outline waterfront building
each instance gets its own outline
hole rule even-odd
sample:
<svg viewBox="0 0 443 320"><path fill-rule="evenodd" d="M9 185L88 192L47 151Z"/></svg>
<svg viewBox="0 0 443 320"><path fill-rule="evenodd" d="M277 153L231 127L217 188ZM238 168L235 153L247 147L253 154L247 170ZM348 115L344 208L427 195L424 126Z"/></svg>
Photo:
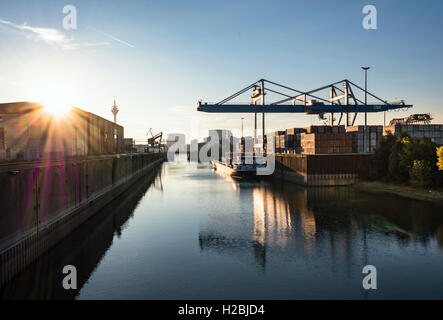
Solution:
<svg viewBox="0 0 443 320"><path fill-rule="evenodd" d="M110 154L120 153L124 152L124 128L99 116L75 107L68 108L62 113L51 112L45 105L38 103L26 102L0 103L0 160L31 160L49 157L65 157Z"/></svg>

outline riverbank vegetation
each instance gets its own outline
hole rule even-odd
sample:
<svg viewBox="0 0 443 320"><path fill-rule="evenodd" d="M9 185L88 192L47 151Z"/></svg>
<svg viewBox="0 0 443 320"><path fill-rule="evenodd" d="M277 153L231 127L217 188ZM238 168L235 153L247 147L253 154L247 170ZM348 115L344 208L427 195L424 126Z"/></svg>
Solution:
<svg viewBox="0 0 443 320"><path fill-rule="evenodd" d="M443 171L443 146L440 146L437 151L437 155L438 159L437 165L440 171Z"/></svg>
<svg viewBox="0 0 443 320"><path fill-rule="evenodd" d="M395 135L389 134L380 142L375 151L373 160L373 164L370 175L373 180L379 180L399 184L407 184L419 187L435 187L439 188L443 187L443 147L436 144L429 138L422 138L410 137L407 133L403 132Z"/></svg>

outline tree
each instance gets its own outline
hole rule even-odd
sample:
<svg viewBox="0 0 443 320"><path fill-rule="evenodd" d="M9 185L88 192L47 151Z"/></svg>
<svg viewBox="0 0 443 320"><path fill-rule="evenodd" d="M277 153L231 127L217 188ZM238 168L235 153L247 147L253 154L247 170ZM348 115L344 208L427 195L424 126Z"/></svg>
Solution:
<svg viewBox="0 0 443 320"><path fill-rule="evenodd" d="M389 133L378 145L373 158L374 169L375 173L372 175L376 178L388 177L395 182L406 182L410 179L413 184L443 186L443 155L443 148L439 147L429 138L422 138L410 137L406 132L402 132L394 136Z"/></svg>
<svg viewBox="0 0 443 320"><path fill-rule="evenodd" d="M437 160L435 151L436 149L436 144L429 138L420 138L413 137L406 140L399 156L400 166L403 168L407 168L409 177L414 184L422 185L423 186L432 184L433 174L437 172L437 167L434 165Z"/></svg>
<svg viewBox="0 0 443 320"><path fill-rule="evenodd" d="M408 161L402 158L403 149L410 144L411 140L409 136L406 132L402 132L395 136L395 141L391 148L391 152L389 156L389 176L394 180L398 182L406 182L409 178L409 172Z"/></svg>
<svg viewBox="0 0 443 320"><path fill-rule="evenodd" d="M441 146L437 148L437 154L438 160L437 165L440 171L443 171L443 146Z"/></svg>
<svg viewBox="0 0 443 320"><path fill-rule="evenodd" d="M379 143L376 148L373 159L373 165L374 171L372 175L376 178L386 177L389 172L389 158L394 145L396 142L396 137L389 132L388 135L383 138Z"/></svg>
<svg viewBox="0 0 443 320"><path fill-rule="evenodd" d="M436 153L435 155L436 144L432 142L432 140L428 138L422 138L420 139L415 137L411 138L410 137L406 138L403 138L404 142L403 144L404 146L401 151L399 157L400 157L401 165L408 168L411 168L414 160L423 160L427 161L431 163L436 163Z"/></svg>
<svg viewBox="0 0 443 320"><path fill-rule="evenodd" d="M414 160L412 166L409 171L410 178L412 183L421 186L428 186L432 184L433 171L434 171L432 167L430 162L425 160Z"/></svg>

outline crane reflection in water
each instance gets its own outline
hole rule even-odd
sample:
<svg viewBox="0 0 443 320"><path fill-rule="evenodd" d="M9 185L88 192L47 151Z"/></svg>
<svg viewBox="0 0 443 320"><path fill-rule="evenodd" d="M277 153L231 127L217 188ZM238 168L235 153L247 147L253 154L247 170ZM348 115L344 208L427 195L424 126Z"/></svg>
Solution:
<svg viewBox="0 0 443 320"><path fill-rule="evenodd" d="M246 257L243 252L249 249L256 264L265 272L268 255L276 256L280 259L290 259L328 254L332 269L342 262L348 266L357 260L364 265L368 263L368 234L381 234L402 246L415 242L425 247L435 244L443 250L443 229L442 218L432 214L421 216L416 214L419 205L422 210L424 203L418 203L415 207L413 202L401 199L393 203L394 208L386 208L390 203L379 205L369 202L372 200L348 188L303 188L295 186L278 186L265 182L254 182L238 180L223 176L231 181L232 187L244 203L252 204L251 212L226 212L214 214L208 213L208 218L201 223L199 241L201 250L211 250L221 253L233 254L243 261Z"/></svg>

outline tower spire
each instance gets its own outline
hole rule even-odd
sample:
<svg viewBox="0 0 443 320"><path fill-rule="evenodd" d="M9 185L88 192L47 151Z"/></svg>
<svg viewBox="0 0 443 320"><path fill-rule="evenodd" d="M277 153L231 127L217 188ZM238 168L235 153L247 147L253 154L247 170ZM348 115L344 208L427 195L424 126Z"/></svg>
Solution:
<svg viewBox="0 0 443 320"><path fill-rule="evenodd" d="M119 111L119 110L116 104L116 99L114 95L114 104L111 110L111 111L114 116L114 123L117 123L117 115Z"/></svg>

